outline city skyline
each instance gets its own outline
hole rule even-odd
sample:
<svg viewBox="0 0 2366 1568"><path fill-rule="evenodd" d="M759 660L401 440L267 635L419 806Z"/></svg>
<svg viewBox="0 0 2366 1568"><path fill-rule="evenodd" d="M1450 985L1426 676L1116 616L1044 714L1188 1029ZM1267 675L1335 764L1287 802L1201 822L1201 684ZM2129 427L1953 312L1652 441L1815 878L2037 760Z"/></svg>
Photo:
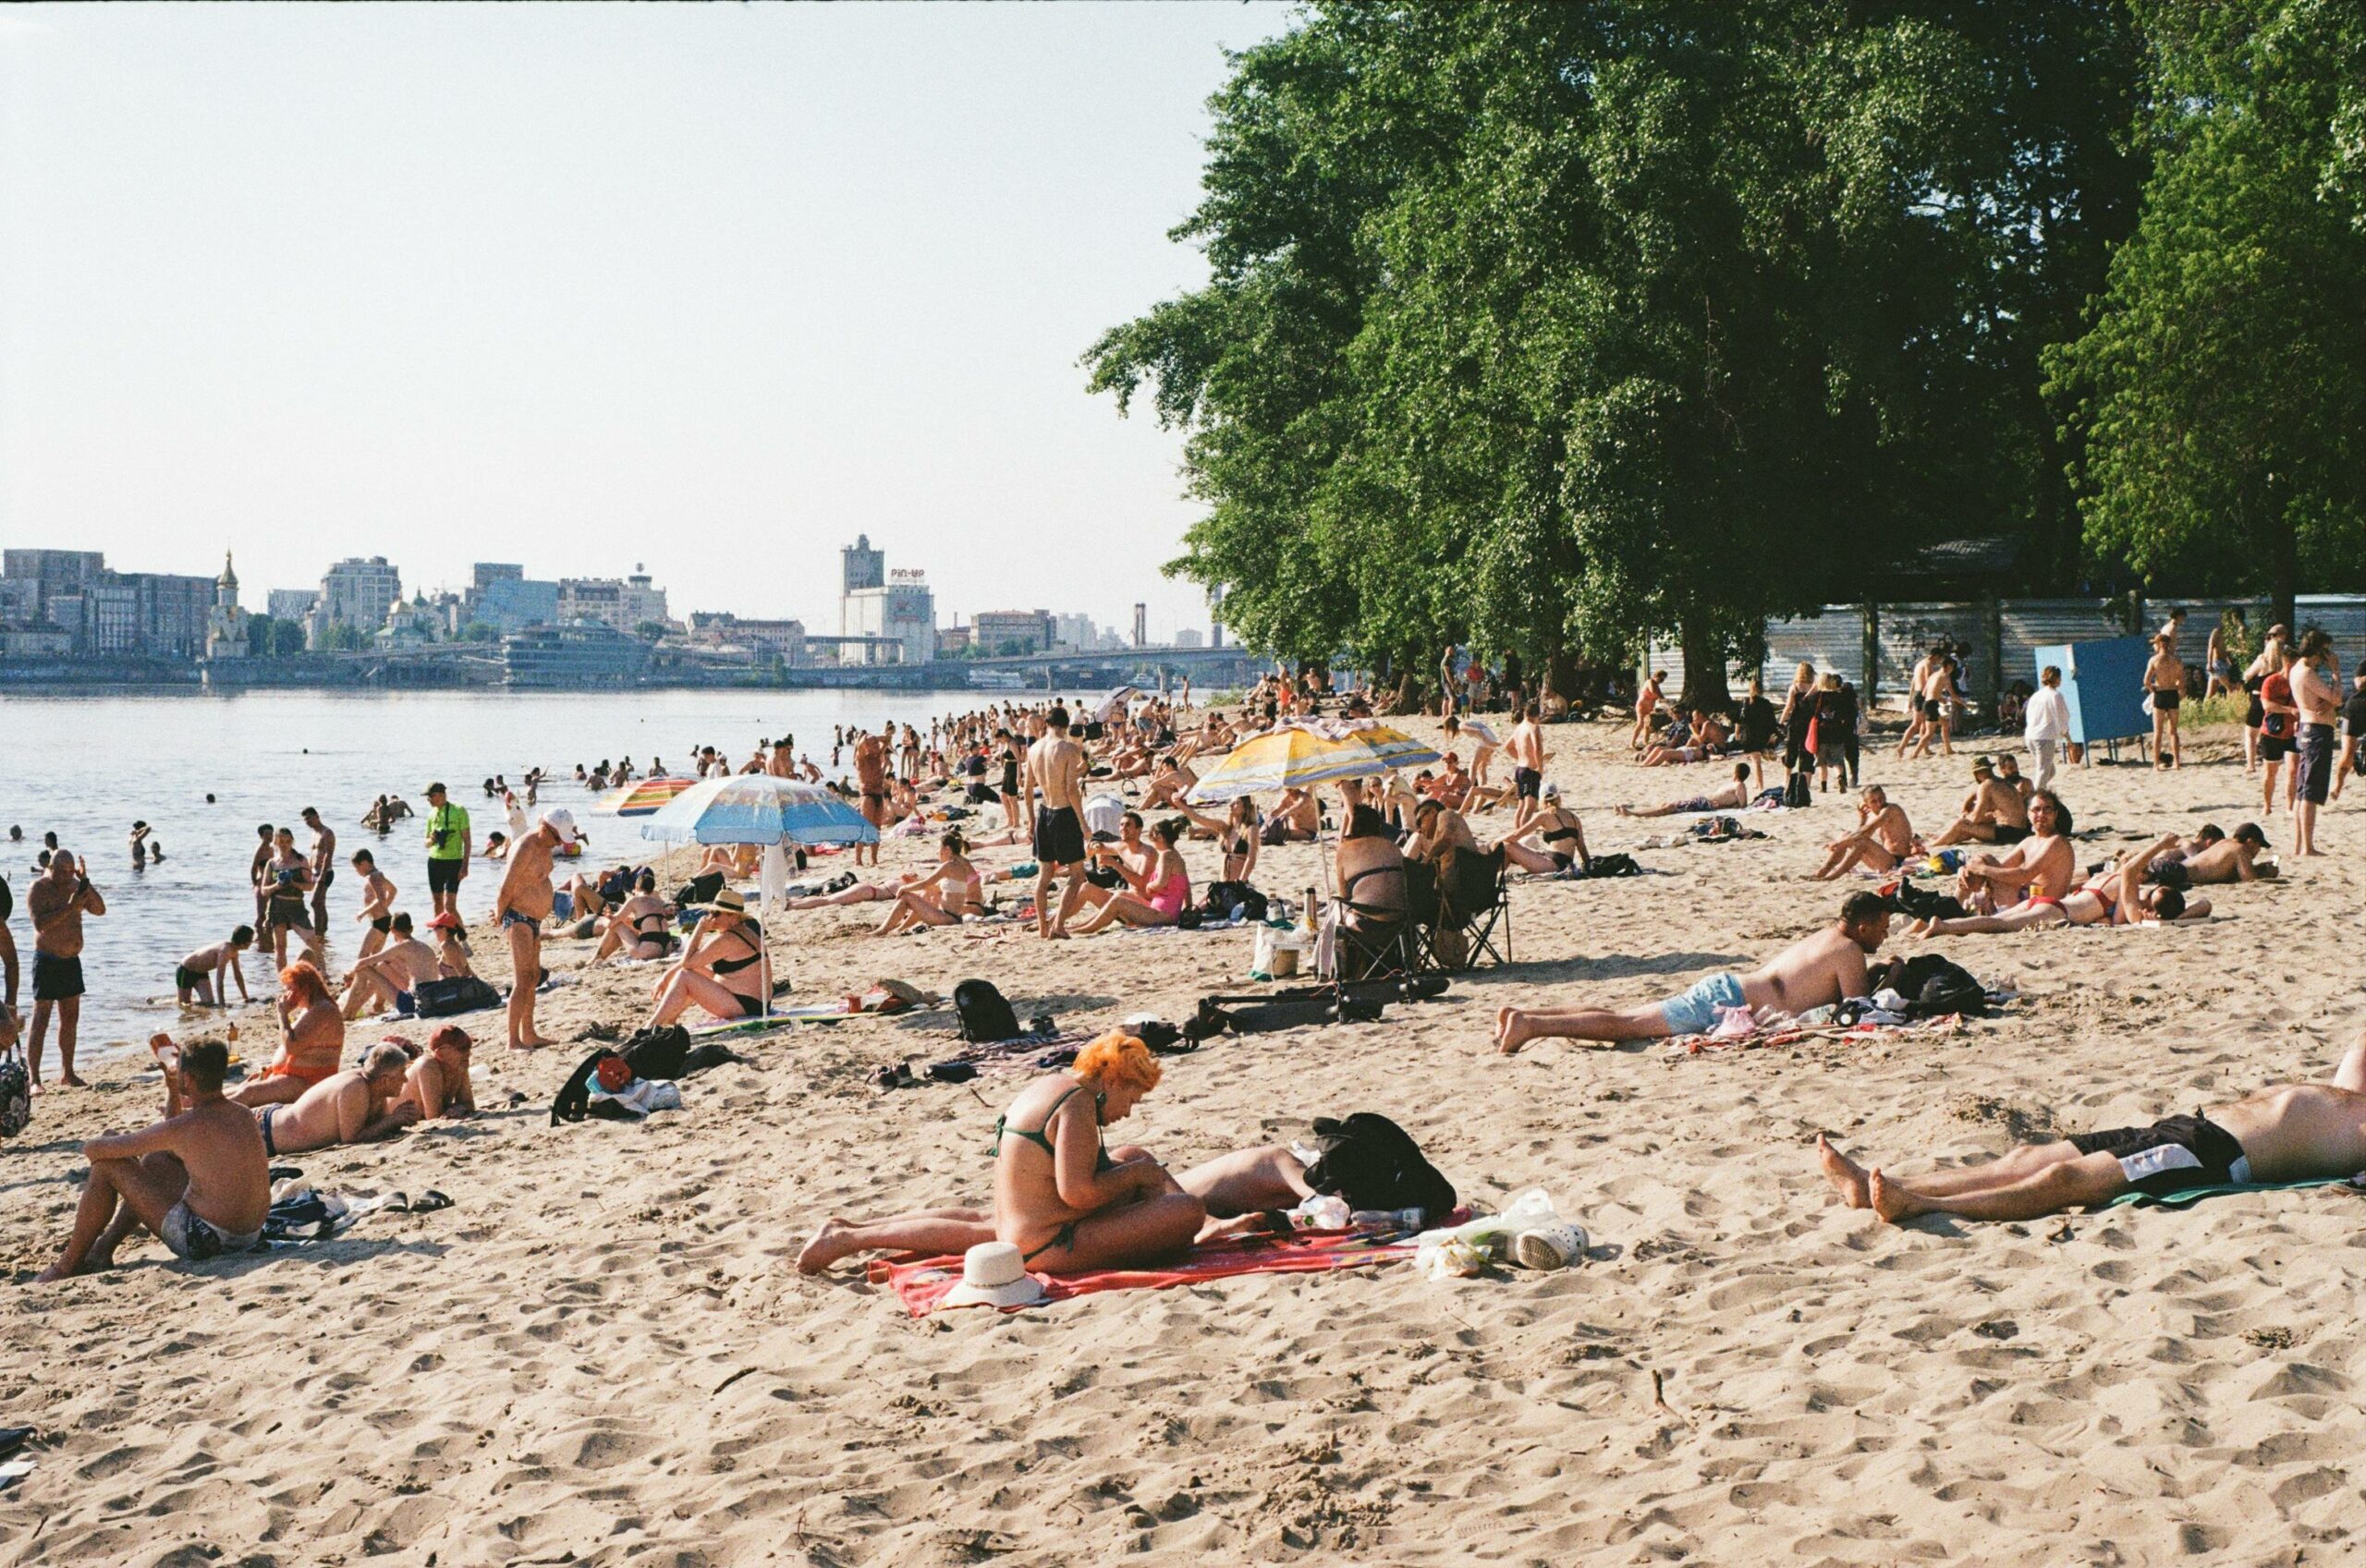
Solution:
<svg viewBox="0 0 2366 1568"><path fill-rule="evenodd" d="M1004 10L916 18L889 11L712 11L546 19L531 13L351 12L335 23L303 9L144 18L36 6L0 21L0 76L14 107L0 140L0 188L20 243L0 250L0 542L104 551L128 567L210 577L232 551L253 610L344 556L386 554L410 587L463 589L475 560L527 560L551 575L621 576L636 561L672 587L677 607L835 624L835 550L866 531L937 586L943 616L1042 607L1125 626L1139 601L1164 634L1206 622L1199 590L1159 575L1197 508L1180 496L1178 439L1087 395L1077 358L1103 329L1204 276L1197 252L1159 237L1196 203L1207 94L1223 79L1222 52L1279 30L1281 7ZM1045 541L1068 551L1047 575Z"/></svg>

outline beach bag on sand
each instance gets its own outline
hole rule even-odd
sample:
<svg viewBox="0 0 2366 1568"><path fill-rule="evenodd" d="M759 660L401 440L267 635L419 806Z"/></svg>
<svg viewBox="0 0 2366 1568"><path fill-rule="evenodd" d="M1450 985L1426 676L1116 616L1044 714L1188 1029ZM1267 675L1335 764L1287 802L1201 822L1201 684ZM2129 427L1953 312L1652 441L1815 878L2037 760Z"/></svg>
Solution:
<svg viewBox="0 0 2366 1568"><path fill-rule="evenodd" d="M1982 1013L1986 1007L1986 989L1968 971L1939 954L1921 954L1892 960L1872 972L1868 980L1873 991L1891 990L1907 999L1906 1017L1918 1020L1961 1013Z"/></svg>
<svg viewBox="0 0 2366 1568"><path fill-rule="evenodd" d="M1307 1184L1315 1191L1345 1197L1351 1209L1394 1209L1418 1206L1433 1221L1454 1211L1457 1197L1452 1184L1429 1162L1410 1136L1384 1114L1356 1112L1343 1121L1317 1117L1312 1124L1312 1146L1319 1157L1306 1166Z"/></svg>
<svg viewBox="0 0 2366 1568"><path fill-rule="evenodd" d="M677 909L688 909L691 905L712 903L726 882L725 872L717 870L700 875L675 891L671 901Z"/></svg>
<svg viewBox="0 0 2366 1568"><path fill-rule="evenodd" d="M475 976L462 976L421 981L413 991L416 1015L424 1019L478 1011L501 1005L504 999L489 983Z"/></svg>
<svg viewBox="0 0 2366 1568"><path fill-rule="evenodd" d="M617 1050L638 1077L669 1082L682 1076L693 1041L688 1029L677 1024L637 1029Z"/></svg>
<svg viewBox="0 0 2366 1568"><path fill-rule="evenodd" d="M31 1121L31 1100L29 1071L20 1043L12 1042L5 1051L0 1051L0 1137L12 1137L23 1132Z"/></svg>
<svg viewBox="0 0 2366 1568"><path fill-rule="evenodd" d="M1813 798L1809 772L1804 769L1790 772L1786 785L1783 804L1787 808L1801 808L1812 807Z"/></svg>
<svg viewBox="0 0 2366 1568"><path fill-rule="evenodd" d="M953 995L962 1039L967 1043L997 1043L1017 1038L1022 1033L1011 1005L991 982L982 979L968 979L957 984Z"/></svg>

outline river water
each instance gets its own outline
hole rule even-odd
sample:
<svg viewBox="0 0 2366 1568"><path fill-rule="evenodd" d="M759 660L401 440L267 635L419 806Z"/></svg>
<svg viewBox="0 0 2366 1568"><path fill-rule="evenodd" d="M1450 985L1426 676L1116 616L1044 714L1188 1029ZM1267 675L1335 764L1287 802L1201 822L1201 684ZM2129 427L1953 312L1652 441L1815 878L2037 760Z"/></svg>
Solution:
<svg viewBox="0 0 2366 1568"><path fill-rule="evenodd" d="M640 859L640 823L590 814L592 797L573 781L575 767L628 756L645 772L653 755L678 772L703 744L743 762L757 740L788 735L828 772L833 726L912 722L925 733L930 717L999 704L1001 694L789 690L343 694L285 692L0 698L0 866L16 895L10 927L24 966L18 1006L30 1022L31 932L24 901L43 833L55 832L62 846L85 856L109 913L88 920L79 1056L94 1057L183 1022L170 979L177 958L253 919L247 873L259 823L293 825L299 848L311 845L298 814L313 805L337 834L337 876L328 894L327 952L333 977L341 976L359 943L359 881L348 861L353 848L371 846L400 893L396 905L423 922L427 907L422 836L426 784L441 779L470 814L478 845L503 822L498 802L485 799L481 783L496 772L515 781L537 764L553 776L539 803L576 809L595 859ZM382 841L360 820L378 794L398 793L419 812ZM500 864L477 861L463 886L462 912L477 926L494 897ZM133 870L128 839L134 820L148 821L165 859ZM266 952L242 960L259 1000L273 991Z"/></svg>

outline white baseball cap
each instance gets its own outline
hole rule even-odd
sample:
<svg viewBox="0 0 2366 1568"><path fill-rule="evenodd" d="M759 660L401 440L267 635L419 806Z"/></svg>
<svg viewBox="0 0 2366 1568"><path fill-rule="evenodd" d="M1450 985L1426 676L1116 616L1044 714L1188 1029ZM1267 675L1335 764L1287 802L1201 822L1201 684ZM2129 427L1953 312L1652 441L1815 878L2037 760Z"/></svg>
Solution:
<svg viewBox="0 0 2366 1568"><path fill-rule="evenodd" d="M563 844L572 848L580 842L581 836L570 810L559 808L541 813L540 822L558 834Z"/></svg>

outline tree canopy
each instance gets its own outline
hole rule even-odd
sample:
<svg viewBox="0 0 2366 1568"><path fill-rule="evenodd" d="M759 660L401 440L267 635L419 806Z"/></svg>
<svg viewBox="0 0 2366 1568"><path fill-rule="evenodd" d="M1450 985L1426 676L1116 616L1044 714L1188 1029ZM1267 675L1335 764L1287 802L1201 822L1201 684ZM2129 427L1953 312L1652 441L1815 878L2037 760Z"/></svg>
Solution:
<svg viewBox="0 0 2366 1568"><path fill-rule="evenodd" d="M1208 508L1169 569L1208 586L1245 644L1278 655L1423 671L1450 641L1547 665L1628 655L1645 629L1679 635L1698 676L1753 646L1765 618L1852 597L1934 539L2010 535L2034 579L2188 571L2204 517L2230 522L2232 456L2187 449L2220 477L2198 485L2155 450L2191 419L2175 376L2153 374L2165 310L2210 310L2217 346L2182 378L2220 398L2259 398L2252 424L2310 452L2251 453L2251 517L2281 505L2328 567L2359 530L2330 500L2352 461L2359 379L2328 322L2358 322L2356 273L2303 276L2366 239L2366 128L2354 42L2326 5L2029 0L1906 4L1574 2L1552 6L1314 5L1288 34L1240 54L1216 98L1200 207L1175 233L1204 249L1209 283L1110 330L1087 353L1091 385L1186 432L1187 485ZM2307 205L2307 249L2197 270L2186 253L2299 225ZM2296 399L2327 394L2348 365L2347 387L2306 425L2287 417ZM2217 310L2246 276L2276 278L2271 296Z"/></svg>

